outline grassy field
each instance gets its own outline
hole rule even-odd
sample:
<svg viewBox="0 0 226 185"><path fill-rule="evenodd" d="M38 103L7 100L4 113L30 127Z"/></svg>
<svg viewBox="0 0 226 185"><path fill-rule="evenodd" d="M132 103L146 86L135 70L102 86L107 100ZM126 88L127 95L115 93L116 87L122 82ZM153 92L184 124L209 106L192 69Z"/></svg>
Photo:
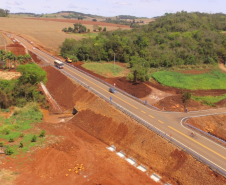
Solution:
<svg viewBox="0 0 226 185"><path fill-rule="evenodd" d="M16 154L25 152L29 150L29 148L41 143L45 140L42 138L37 137L37 141L35 142L31 142L31 140L35 133L31 133L30 129L32 129L35 123L40 123L42 120L43 115L42 114L38 109L38 105L34 104L35 103L31 103L29 104L23 108L15 108L14 112L12 116L6 119L4 117L0 117L0 125L1 123L0 132L0 139L4 146L5 147L9 147L13 150L13 154L16 155ZM23 148L19 148L19 144L21 141L24 145L25 146ZM11 138L12 142L9 142ZM9 144L4 144L6 143L11 143Z"/></svg>
<svg viewBox="0 0 226 185"><path fill-rule="evenodd" d="M96 73L103 76L108 77L121 77L126 75L126 73L127 69L123 67L116 65L115 66L115 70L114 68L114 64L110 63L86 63L82 65L83 67Z"/></svg>
<svg viewBox="0 0 226 185"><path fill-rule="evenodd" d="M193 96L190 98L194 100L210 106L215 106L214 104L226 98L226 94L219 96Z"/></svg>
<svg viewBox="0 0 226 185"><path fill-rule="evenodd" d="M153 73L152 77L160 83L165 86L174 87L183 89L196 90L200 89L201 90L220 89L226 89L226 73L223 73L218 70L213 71L202 74L195 75L189 74L185 74L178 72L161 71Z"/></svg>

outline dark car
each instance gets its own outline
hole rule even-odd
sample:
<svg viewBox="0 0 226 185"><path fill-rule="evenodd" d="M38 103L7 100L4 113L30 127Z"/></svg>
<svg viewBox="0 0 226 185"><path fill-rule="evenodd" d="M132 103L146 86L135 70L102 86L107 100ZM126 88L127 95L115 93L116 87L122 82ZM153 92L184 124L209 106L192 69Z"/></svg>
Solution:
<svg viewBox="0 0 226 185"><path fill-rule="evenodd" d="M109 87L109 92L113 93L114 95L117 91L113 88L111 87L110 89Z"/></svg>

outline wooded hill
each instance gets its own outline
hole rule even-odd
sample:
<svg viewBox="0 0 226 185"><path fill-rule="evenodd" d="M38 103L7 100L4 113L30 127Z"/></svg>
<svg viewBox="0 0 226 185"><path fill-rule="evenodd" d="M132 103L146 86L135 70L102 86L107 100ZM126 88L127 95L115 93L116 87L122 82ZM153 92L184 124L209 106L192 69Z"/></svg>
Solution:
<svg viewBox="0 0 226 185"><path fill-rule="evenodd" d="M221 57L226 61L226 36L221 32L226 30L226 14L209 14L196 12L194 13L188 13L183 11L172 14L166 14L147 25L142 26L131 30L118 30L110 32L101 32L96 38L87 38L76 42L74 39L66 39L61 46L61 54L63 57L70 56L76 56L79 61L85 60L98 61L102 60L107 61L112 61L115 52L116 60L122 62L130 62L132 67L134 63L141 61L144 67L170 67L176 65L193 65L206 63L207 64L213 64L218 62Z"/></svg>

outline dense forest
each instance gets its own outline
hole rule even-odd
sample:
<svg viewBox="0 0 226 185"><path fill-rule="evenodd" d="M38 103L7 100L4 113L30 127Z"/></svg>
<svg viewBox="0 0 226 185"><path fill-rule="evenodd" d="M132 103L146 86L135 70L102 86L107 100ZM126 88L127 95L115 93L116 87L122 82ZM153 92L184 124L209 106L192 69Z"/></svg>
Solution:
<svg viewBox="0 0 226 185"><path fill-rule="evenodd" d="M188 65L209 64L213 64L218 62L220 58L226 60L226 36L221 32L226 30L226 14L216 14L198 13L200 12L188 13L183 11L172 14L166 14L156 19L155 21L143 26L129 30L118 30L110 32L101 32L96 38L89 38L78 41L71 39L66 39L61 46L61 55L64 57L70 55L76 56L78 60L83 61L83 60L98 61L102 60L107 61L112 61L114 57L114 52L117 61L130 63L131 67L143 65L143 68L158 67L171 67L177 65Z"/></svg>

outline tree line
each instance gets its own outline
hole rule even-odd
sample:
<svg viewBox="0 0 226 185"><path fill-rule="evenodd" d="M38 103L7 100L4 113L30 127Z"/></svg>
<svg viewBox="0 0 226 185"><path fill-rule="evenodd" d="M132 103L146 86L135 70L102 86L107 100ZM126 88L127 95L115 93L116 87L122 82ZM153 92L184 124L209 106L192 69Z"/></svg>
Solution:
<svg viewBox="0 0 226 185"><path fill-rule="evenodd" d="M226 35L221 33L223 29L226 32L226 15L221 13L215 14L200 13L198 12L189 13L184 11L173 14L166 14L156 19L156 21L150 23L131 30L123 30L119 29L115 31L100 32L98 36L77 41L73 39L66 39L60 47L62 56L69 54L77 57L81 61L85 60L96 61L104 60L105 61L112 61L114 58L114 52L117 61L129 63L133 71L130 75L130 78L141 80L146 80L148 75L146 71L152 67L156 68L161 67L169 68L173 66L207 64L214 64L218 62L220 58L226 61Z"/></svg>
<svg viewBox="0 0 226 185"><path fill-rule="evenodd" d="M4 10L5 9L0 9L0 17L8 17L10 11L6 9Z"/></svg>
<svg viewBox="0 0 226 185"><path fill-rule="evenodd" d="M2 68L16 68L18 65L32 62L31 59L32 59L30 55L31 54L19 55L17 56L10 51L6 52L5 50L0 50L0 60L4 62L0 64L2 64L1 67Z"/></svg>
<svg viewBox="0 0 226 185"><path fill-rule="evenodd" d="M39 66L34 63L29 63L31 64L19 65L16 70L22 74L16 81L15 79L9 80L0 80L0 108L5 109L9 108L11 106L23 107L24 106L29 102L37 102L41 104L41 105L45 105L46 102L44 94L43 96L40 91L37 91L39 82L43 81L44 83L47 82L46 72L39 67Z"/></svg>

